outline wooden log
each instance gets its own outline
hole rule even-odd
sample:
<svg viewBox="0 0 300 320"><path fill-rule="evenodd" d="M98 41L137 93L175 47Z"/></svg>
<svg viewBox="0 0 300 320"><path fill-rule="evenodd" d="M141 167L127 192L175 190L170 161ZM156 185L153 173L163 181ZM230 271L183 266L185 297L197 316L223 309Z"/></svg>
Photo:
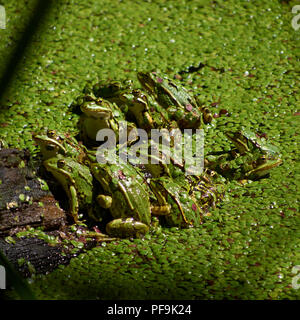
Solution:
<svg viewBox="0 0 300 320"><path fill-rule="evenodd" d="M0 152L0 236L11 234L14 229L26 226L43 226L44 230L51 230L56 229L65 224L66 220L65 212L60 208L57 202L42 180L36 176L35 172L30 160L30 155L26 150L10 149L2 149Z"/></svg>

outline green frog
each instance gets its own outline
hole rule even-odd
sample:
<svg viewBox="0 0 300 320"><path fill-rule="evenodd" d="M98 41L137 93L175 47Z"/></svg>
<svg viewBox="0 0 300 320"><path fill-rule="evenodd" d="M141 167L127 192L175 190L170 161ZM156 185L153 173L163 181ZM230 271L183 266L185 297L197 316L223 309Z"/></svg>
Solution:
<svg viewBox="0 0 300 320"><path fill-rule="evenodd" d="M155 178L151 179L150 184L152 190L156 197L158 205L165 208L168 208L167 212L169 213L164 215L167 226L174 226L184 228L190 227L197 226L201 225L202 221L202 211L197 202L193 194L188 194L190 193L172 180L164 176L159 178Z"/></svg>
<svg viewBox="0 0 300 320"><path fill-rule="evenodd" d="M243 129L234 133L229 132L225 134L234 144L238 151L239 157L234 161L240 163L240 158L242 158L241 171L245 175L245 179L254 180L264 177L269 174L270 170L282 164L282 161L279 149L275 146L268 142L265 138L260 136L249 130L243 128Z"/></svg>
<svg viewBox="0 0 300 320"><path fill-rule="evenodd" d="M196 97L192 95L182 86L161 75L157 72L138 72L137 77L144 89L145 89L152 95L153 95L158 104L165 108L172 119L176 121L181 129L197 129L201 127L203 122L205 124L212 122L212 116L208 108L200 106L199 102Z"/></svg>
<svg viewBox="0 0 300 320"><path fill-rule="evenodd" d="M151 220L150 190L141 177L132 166L126 163L121 163L111 164L113 163L102 164L95 162L95 159L90 156L90 169L93 175L100 184L104 194L97 195L97 200L100 206L107 209L108 208L114 220L107 224L106 229L108 234L119 237L136 236L140 236L148 232Z"/></svg>
<svg viewBox="0 0 300 320"><path fill-rule="evenodd" d="M206 164L208 167L217 171L221 174L229 178L240 180L246 179L247 180L256 180L265 177L269 174L270 170L282 164L281 156L278 148L270 143L264 138L247 129L243 128L235 132L226 132L225 134L229 140L231 140L235 146L231 151L217 157L209 155L207 158Z"/></svg>
<svg viewBox="0 0 300 320"><path fill-rule="evenodd" d="M80 107L82 113L80 117L79 123L80 135L80 140L84 142L85 145L90 146L95 146L97 143L97 135L100 129L111 129L115 133L116 137L116 141L118 141L118 138L124 135L126 130L126 136L131 137L128 141L129 144L133 143L137 138L136 127L134 123L126 121L125 117L123 113L119 107L115 103L105 99L97 98L96 100L88 101L84 102ZM127 125L123 127L122 124L126 124Z"/></svg>
<svg viewBox="0 0 300 320"><path fill-rule="evenodd" d="M86 152L88 152L87 148L82 144L77 141L74 137L68 134L63 134L59 133L54 130L47 130L46 133L42 132L43 133L33 134L32 136L35 141L39 146L42 155L44 160L54 157L59 154L65 156L70 157L81 163L83 163L85 159Z"/></svg>
<svg viewBox="0 0 300 320"><path fill-rule="evenodd" d="M37 133L32 135L34 141L38 144L44 160L46 160L57 155L58 154L66 154L66 150L64 146L62 144L62 140L52 136L52 130L49 130L45 133Z"/></svg>
<svg viewBox="0 0 300 320"><path fill-rule="evenodd" d="M118 105L126 117L126 119L134 121L138 126L140 128L145 129L148 133L151 129L158 128L174 128L178 126L175 120L170 117L168 111L155 100L152 95L150 95L146 92L140 89L133 89L131 80L123 83L117 81L103 82L95 84L93 88L93 94L100 98L104 98Z"/></svg>
<svg viewBox="0 0 300 320"><path fill-rule="evenodd" d="M61 185L66 193L69 201L69 211L74 219L75 223L79 223L79 212L87 211L92 215L93 205L93 177L89 169L86 165L80 163L74 159L70 157L66 157L58 153L57 155L48 159L43 162L43 164L47 171L49 171L54 177Z"/></svg>

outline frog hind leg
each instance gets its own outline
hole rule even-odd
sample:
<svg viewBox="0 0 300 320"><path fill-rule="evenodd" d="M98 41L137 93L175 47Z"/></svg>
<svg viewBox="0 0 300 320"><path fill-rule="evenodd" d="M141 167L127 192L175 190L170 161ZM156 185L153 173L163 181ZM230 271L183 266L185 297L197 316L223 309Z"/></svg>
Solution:
<svg viewBox="0 0 300 320"><path fill-rule="evenodd" d="M96 197L97 202L100 206L101 207L105 209L109 209L111 207L112 203L112 197L108 195L100 194Z"/></svg>
<svg viewBox="0 0 300 320"><path fill-rule="evenodd" d="M74 186L70 186L69 188L70 194L69 193L70 197L69 201L70 205L70 211L74 220L76 224L79 222L78 212L79 208L79 206L76 189L75 188Z"/></svg>
<svg viewBox="0 0 300 320"><path fill-rule="evenodd" d="M111 221L106 225L106 231L109 235L114 237L123 238L134 237L134 238L143 236L144 235L148 232L149 228L149 226L143 223L132 218L119 218Z"/></svg>
<svg viewBox="0 0 300 320"><path fill-rule="evenodd" d="M155 216L160 216L169 215L171 211L171 205L167 204L163 204L165 205L152 205L151 208L151 214Z"/></svg>

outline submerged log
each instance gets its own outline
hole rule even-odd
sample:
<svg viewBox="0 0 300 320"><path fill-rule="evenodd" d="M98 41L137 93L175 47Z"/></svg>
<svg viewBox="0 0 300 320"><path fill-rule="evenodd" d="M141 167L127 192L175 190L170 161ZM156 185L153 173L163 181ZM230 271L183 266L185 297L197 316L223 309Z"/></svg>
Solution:
<svg viewBox="0 0 300 320"><path fill-rule="evenodd" d="M43 226L43 230L50 230L57 229L66 222L66 216L64 211L60 209L56 200L48 189L46 184L40 178L36 176L34 169L31 164L29 152L25 150L11 149L2 149L0 152L0 236L11 234L14 229L26 226Z"/></svg>
<svg viewBox="0 0 300 320"><path fill-rule="evenodd" d="M3 239L0 238L0 249L9 261L22 276L26 278L31 276L33 274L44 274L52 271L59 265L68 263L72 256L73 255L68 254L66 255L62 254L62 248L59 246L52 246L45 242L44 240L32 237L34 238L25 238L19 239L14 243L8 243Z"/></svg>

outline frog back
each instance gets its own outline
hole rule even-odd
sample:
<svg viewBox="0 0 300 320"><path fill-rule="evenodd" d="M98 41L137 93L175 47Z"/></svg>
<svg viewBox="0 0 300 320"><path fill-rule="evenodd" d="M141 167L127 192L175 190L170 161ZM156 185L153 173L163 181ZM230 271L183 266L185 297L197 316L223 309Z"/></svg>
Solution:
<svg viewBox="0 0 300 320"><path fill-rule="evenodd" d="M149 225L151 221L151 215L149 194L147 191L147 187L142 178L133 167L125 163L121 164L112 164L106 165L106 177L107 183L103 184L103 186L106 192L110 193L113 199L110 209L112 215L115 219L120 218L127 218L131 217L138 221L142 222Z"/></svg>
<svg viewBox="0 0 300 320"><path fill-rule="evenodd" d="M74 179L75 183L76 190L78 194L80 204L84 207L87 205L91 205L92 204L93 192L93 178L91 173L88 167L70 158L69 163L72 173L72 178Z"/></svg>
<svg viewBox="0 0 300 320"><path fill-rule="evenodd" d="M197 203L196 199L186 190L178 184L171 180L167 179L160 178L159 182L165 191L166 201L171 204L172 208L171 213L165 217L166 222L168 226L174 226L184 228L195 226L196 227L200 226L202 222L202 212Z"/></svg>

